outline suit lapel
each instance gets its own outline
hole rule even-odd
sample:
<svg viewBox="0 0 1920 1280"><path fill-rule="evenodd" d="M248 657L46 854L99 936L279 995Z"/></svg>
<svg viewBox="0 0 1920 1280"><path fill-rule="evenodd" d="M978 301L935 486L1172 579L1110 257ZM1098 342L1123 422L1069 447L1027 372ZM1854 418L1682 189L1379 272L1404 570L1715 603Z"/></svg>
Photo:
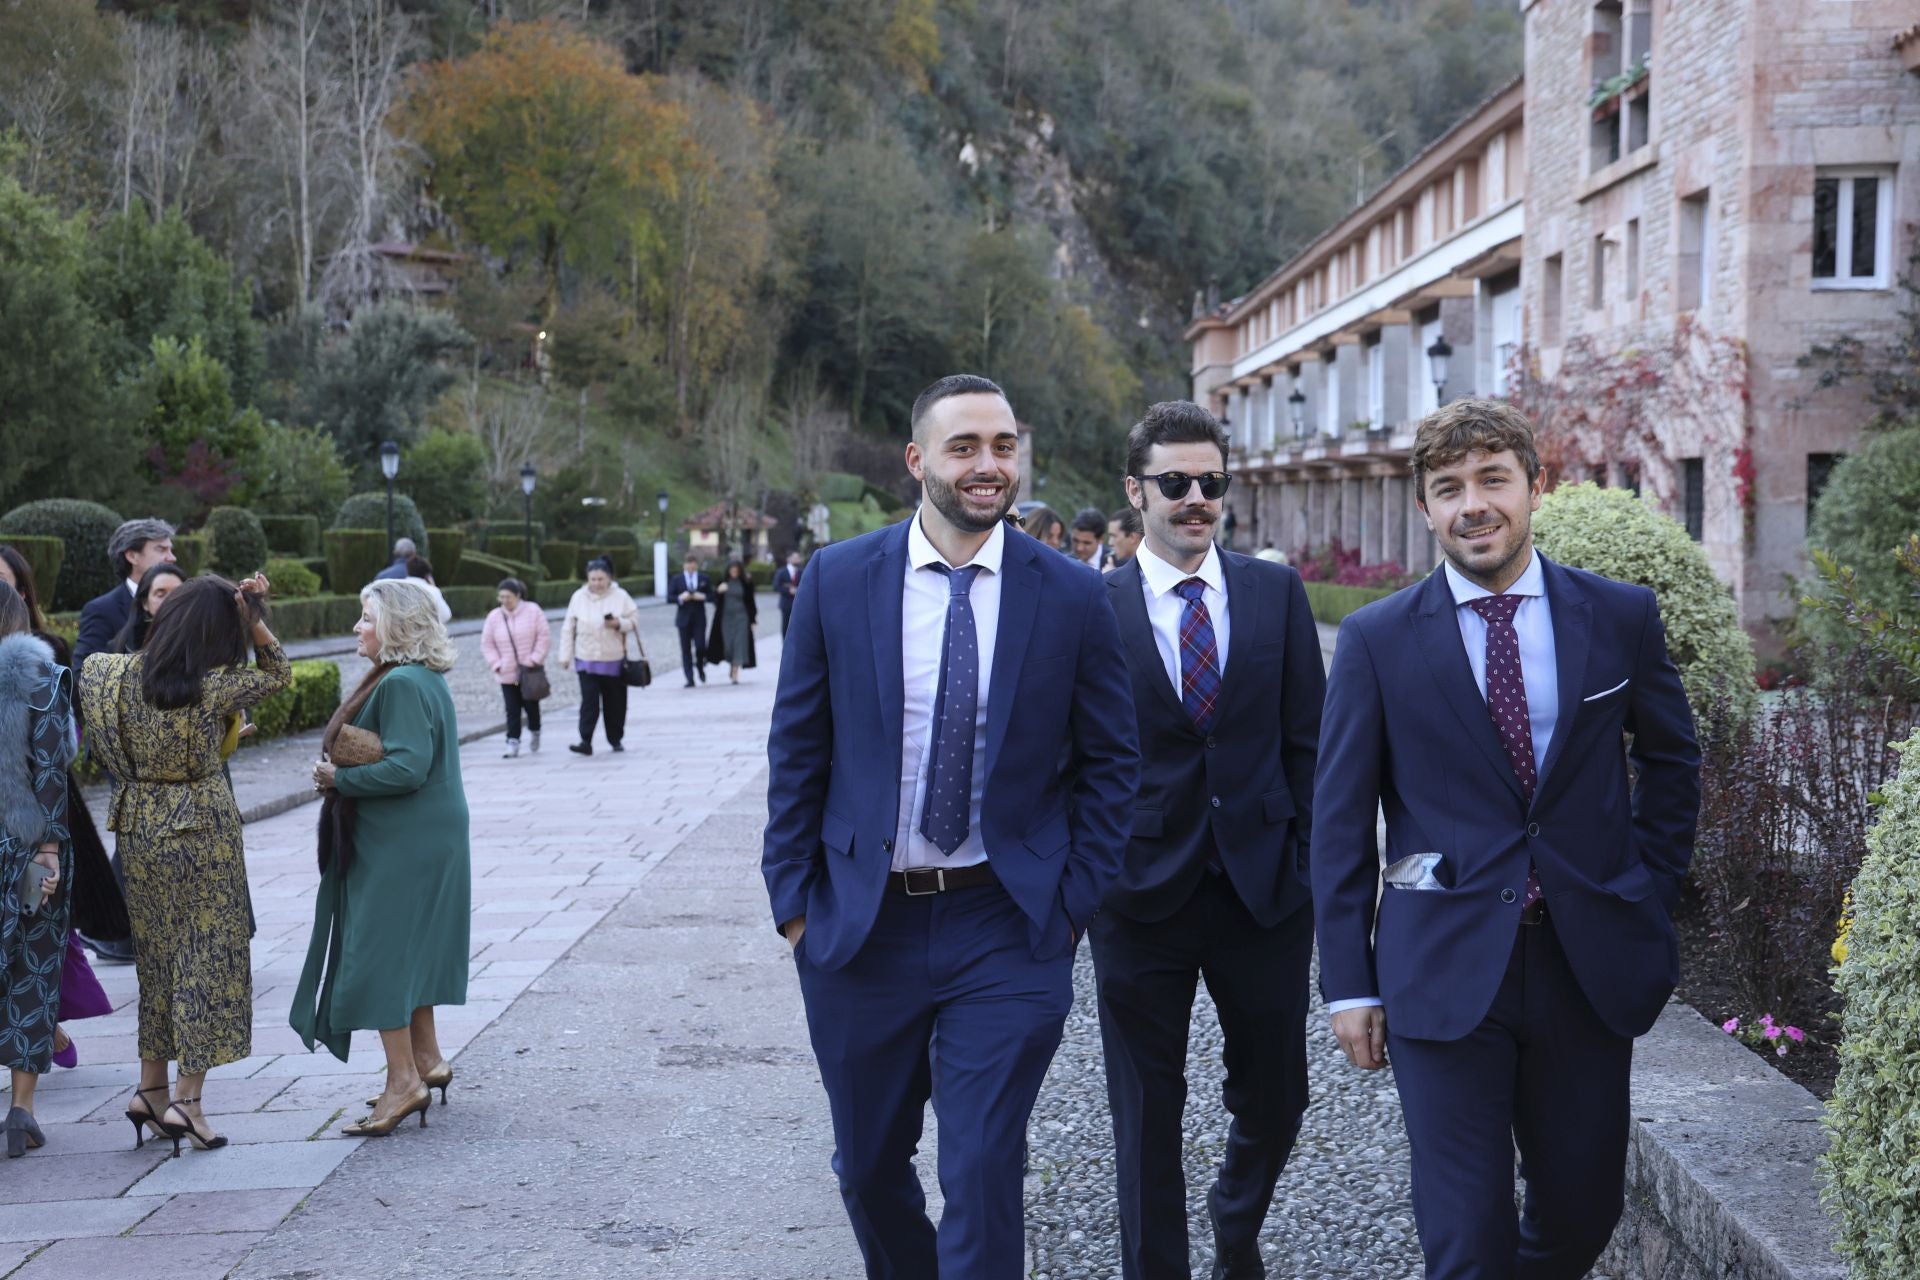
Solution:
<svg viewBox="0 0 1920 1280"><path fill-rule="evenodd" d="M1009 529L1004 536L1003 568L994 658L989 686L989 720L984 765L990 775L1007 732L1015 701L1014 692L1032 631L1041 592L1041 572L1033 563L1038 543Z"/></svg>
<svg viewBox="0 0 1920 1280"><path fill-rule="evenodd" d="M1109 582L1111 599L1132 666L1155 689L1166 710L1181 724L1190 727L1191 722L1167 678L1163 659L1157 647L1144 599L1143 575L1137 557L1114 573Z"/></svg>
<svg viewBox="0 0 1920 1280"><path fill-rule="evenodd" d="M1233 702L1231 697L1237 677L1251 665L1250 651L1255 638L1261 602L1259 576L1250 571L1246 563L1230 552L1218 552L1227 586L1227 608L1230 614L1232 636L1225 666L1218 703L1220 718L1224 717Z"/></svg>
<svg viewBox="0 0 1920 1280"><path fill-rule="evenodd" d="M896 525L897 533L884 540L882 553L868 565L867 584L871 645L883 737L883 741L901 745L904 702L903 647L903 599L908 523ZM899 770L896 766L893 783L898 787Z"/></svg>
<svg viewBox="0 0 1920 1280"><path fill-rule="evenodd" d="M1554 635L1558 707L1553 735L1543 760L1536 788L1536 798L1547 784L1580 709L1580 691L1584 686L1592 629L1592 610L1589 602L1565 569L1541 557L1546 593Z"/></svg>
<svg viewBox="0 0 1920 1280"><path fill-rule="evenodd" d="M1525 798L1484 699L1475 683L1460 633L1453 597L1443 567L1435 569L1427 580L1415 611L1414 621L1421 649L1437 689L1459 720L1468 737L1518 800Z"/></svg>

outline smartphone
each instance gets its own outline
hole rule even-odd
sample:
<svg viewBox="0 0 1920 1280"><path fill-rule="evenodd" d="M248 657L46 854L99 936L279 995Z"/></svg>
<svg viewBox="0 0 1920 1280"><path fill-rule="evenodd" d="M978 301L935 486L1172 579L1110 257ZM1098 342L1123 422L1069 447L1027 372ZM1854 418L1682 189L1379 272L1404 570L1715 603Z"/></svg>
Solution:
<svg viewBox="0 0 1920 1280"><path fill-rule="evenodd" d="M29 914L37 912L43 900L44 881L55 873L30 858L23 870L19 884L19 896L22 911Z"/></svg>

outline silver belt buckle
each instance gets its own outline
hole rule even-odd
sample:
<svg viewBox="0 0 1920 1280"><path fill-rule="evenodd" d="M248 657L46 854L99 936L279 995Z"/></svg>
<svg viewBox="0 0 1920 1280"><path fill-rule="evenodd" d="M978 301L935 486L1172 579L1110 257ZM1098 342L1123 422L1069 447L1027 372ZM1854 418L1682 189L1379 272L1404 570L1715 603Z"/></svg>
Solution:
<svg viewBox="0 0 1920 1280"><path fill-rule="evenodd" d="M915 868L903 872L905 893L909 896L929 896L945 891L944 868ZM927 877L932 880L934 887L929 889L915 889L915 876Z"/></svg>

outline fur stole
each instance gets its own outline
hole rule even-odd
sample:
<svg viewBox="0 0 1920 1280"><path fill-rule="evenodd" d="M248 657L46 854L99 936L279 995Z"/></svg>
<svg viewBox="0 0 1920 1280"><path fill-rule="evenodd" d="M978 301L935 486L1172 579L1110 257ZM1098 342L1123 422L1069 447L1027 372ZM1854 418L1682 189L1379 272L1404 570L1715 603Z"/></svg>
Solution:
<svg viewBox="0 0 1920 1280"><path fill-rule="evenodd" d="M55 665L51 647L33 635L22 633L0 638L0 830L20 846L38 845L47 831L47 817L36 794L30 761L35 750L30 738L34 714L51 710L66 678L65 670ZM73 747L71 738L63 735L56 763L63 767L70 763Z"/></svg>

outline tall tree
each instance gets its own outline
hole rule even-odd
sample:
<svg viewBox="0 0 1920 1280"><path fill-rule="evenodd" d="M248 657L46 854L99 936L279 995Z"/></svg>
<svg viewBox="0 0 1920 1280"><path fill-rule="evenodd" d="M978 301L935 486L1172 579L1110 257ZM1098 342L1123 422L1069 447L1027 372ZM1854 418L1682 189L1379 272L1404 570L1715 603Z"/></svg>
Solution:
<svg viewBox="0 0 1920 1280"><path fill-rule="evenodd" d="M333 8L330 49L342 86L336 102L340 117L335 163L347 195L339 243L329 257L320 282L320 300L336 312L347 313L391 283L384 259L375 250L413 154L410 145L394 132L392 117L403 88L405 69L420 45L416 22L391 0L341 0Z"/></svg>
<svg viewBox="0 0 1920 1280"><path fill-rule="evenodd" d="M325 178L330 150L338 139L330 127L337 118L337 99L344 89L322 43L325 9L322 0L280 0L266 16L255 20L242 51L241 68L248 96L247 161L269 180L260 197L261 222L270 233L284 237L288 273L296 306L312 299L321 237L340 194Z"/></svg>

